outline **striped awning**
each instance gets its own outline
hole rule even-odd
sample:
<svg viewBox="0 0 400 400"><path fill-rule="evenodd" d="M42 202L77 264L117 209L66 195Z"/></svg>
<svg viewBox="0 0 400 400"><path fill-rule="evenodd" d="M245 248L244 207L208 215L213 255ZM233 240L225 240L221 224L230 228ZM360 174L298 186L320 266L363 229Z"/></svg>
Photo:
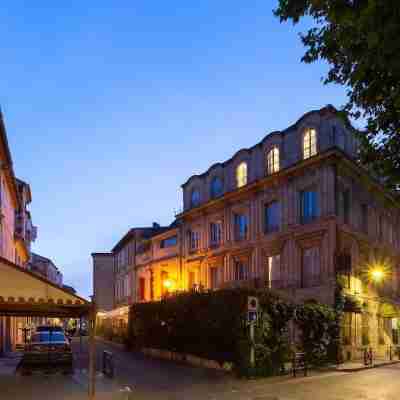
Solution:
<svg viewBox="0 0 400 400"><path fill-rule="evenodd" d="M91 303L83 298L69 292L47 280L0 257L0 316L33 316L64 317L77 318L88 314L91 309Z"/></svg>

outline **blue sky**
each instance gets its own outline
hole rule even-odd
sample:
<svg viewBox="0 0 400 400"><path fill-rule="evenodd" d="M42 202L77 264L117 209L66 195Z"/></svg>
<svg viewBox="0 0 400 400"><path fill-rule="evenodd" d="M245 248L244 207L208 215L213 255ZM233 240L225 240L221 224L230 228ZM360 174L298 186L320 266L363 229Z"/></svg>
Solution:
<svg viewBox="0 0 400 400"><path fill-rule="evenodd" d="M339 107L345 102L345 89L335 86L324 86L320 80L327 70L326 64L305 65L299 62L304 50L298 36L298 31L307 28L307 23L294 27L290 24L282 24L271 14L277 0L252 1L250 6L243 2L203 1L195 5L182 1L169 2L153 1L69 1L61 6L49 1L31 2L14 0L3 9L0 27L2 60L0 102L5 118L16 174L31 184L33 197L31 211L39 234L33 250L53 259L63 272L65 283L74 285L85 297L91 294L91 251L108 251L131 226L151 224L154 220L166 225L173 220L174 210L181 207L181 185L191 174L203 172L214 162L227 159L238 149L253 145L269 132L287 127L305 112L330 103Z"/></svg>

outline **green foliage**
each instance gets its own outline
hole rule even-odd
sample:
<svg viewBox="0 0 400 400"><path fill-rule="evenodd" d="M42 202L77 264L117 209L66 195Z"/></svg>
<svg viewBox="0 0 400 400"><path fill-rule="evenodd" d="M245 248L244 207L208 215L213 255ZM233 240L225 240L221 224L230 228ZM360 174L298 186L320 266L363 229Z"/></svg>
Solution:
<svg viewBox="0 0 400 400"><path fill-rule="evenodd" d="M306 354L307 360L309 364L317 365L330 361L328 356L332 353L331 349L335 347L335 337L337 330L336 314L333 309L325 305L314 303L307 303L305 304L296 306L294 316L294 321L301 331L300 337L301 341L301 347Z"/></svg>
<svg viewBox="0 0 400 400"><path fill-rule="evenodd" d="M400 51L400 43L398 39L400 35L400 2L396 0L279 0L278 6L274 13L283 21L290 20L297 24L303 16L311 16L316 24L300 37L306 49L302 61L309 63L322 59L331 65L324 82L341 84L347 87L348 101L344 109L356 118L361 116L366 119L368 131L360 136L362 143L361 160L379 176L386 177L386 183L389 188L399 188L400 182L400 59L398 55Z"/></svg>
<svg viewBox="0 0 400 400"><path fill-rule="evenodd" d="M157 302L135 304L131 309L129 329L129 338L131 346L135 348L155 348L193 355L217 361L222 365L226 362L233 363L236 370L241 376L266 376L279 374L283 371L285 362L291 359L288 329L289 323L293 318L302 331L302 347L313 354L309 361L316 361L316 347L320 349L318 355L318 362L327 354L335 320L334 313L330 308L316 304L301 306L296 306L283 300L269 290L259 291L244 289L227 289L211 292L185 293ZM255 326L255 367L250 366L250 353L251 343L249 335L249 327L246 320L248 295L256 295L259 299L260 308L258 320Z"/></svg>
<svg viewBox="0 0 400 400"><path fill-rule="evenodd" d="M131 337L133 346L138 348L150 347L185 353L215 360L221 363L226 362L237 362L248 342L244 320L247 303L247 297L251 292L244 290L223 290L216 292L185 293L157 302L135 304L132 309Z"/></svg>

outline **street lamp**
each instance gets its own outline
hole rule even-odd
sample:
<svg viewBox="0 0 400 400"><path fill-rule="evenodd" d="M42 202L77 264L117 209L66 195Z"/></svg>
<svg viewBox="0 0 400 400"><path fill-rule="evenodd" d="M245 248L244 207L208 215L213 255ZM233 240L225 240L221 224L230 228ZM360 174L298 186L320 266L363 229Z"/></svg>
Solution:
<svg viewBox="0 0 400 400"><path fill-rule="evenodd" d="M171 279L168 278L163 281L163 285L168 291L172 291L174 289L175 283L172 279Z"/></svg>
<svg viewBox="0 0 400 400"><path fill-rule="evenodd" d="M371 267L369 271L370 279L376 283L380 283L385 279L386 273L386 272L383 266L379 265L375 265Z"/></svg>

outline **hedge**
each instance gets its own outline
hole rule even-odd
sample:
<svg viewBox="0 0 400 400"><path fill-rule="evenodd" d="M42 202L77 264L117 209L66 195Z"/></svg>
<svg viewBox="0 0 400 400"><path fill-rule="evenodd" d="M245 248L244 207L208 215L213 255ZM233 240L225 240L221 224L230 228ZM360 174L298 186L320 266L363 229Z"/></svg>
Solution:
<svg viewBox="0 0 400 400"><path fill-rule="evenodd" d="M298 346L310 355L309 361L316 364L326 361L334 342L332 335L338 330L333 328L336 323L335 313L331 308L316 303L300 305L295 305L282 299L276 294L268 290L234 289L226 289L218 291L186 292L155 302L135 304L131 307L128 332L128 343L135 349L153 348L189 354L219 362L221 366L226 362L232 363L237 371L242 375L260 375L265 376L277 374L283 371L285 363L290 360L292 348L289 338L289 324L291 320L300 330ZM255 366L251 368L249 358L251 345L246 317L247 309L247 300L250 295L258 296L260 305L258 319L255 329Z"/></svg>

